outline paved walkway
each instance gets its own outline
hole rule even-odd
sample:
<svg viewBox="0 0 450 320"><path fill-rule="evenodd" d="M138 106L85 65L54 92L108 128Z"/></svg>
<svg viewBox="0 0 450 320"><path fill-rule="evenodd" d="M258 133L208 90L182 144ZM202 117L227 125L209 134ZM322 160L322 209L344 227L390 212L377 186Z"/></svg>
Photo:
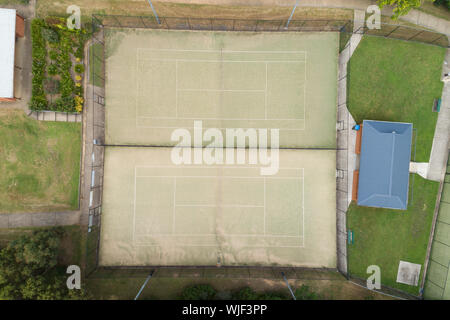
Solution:
<svg viewBox="0 0 450 320"><path fill-rule="evenodd" d="M338 122L337 141L337 170L343 172L337 174L337 247L337 265L338 269L345 274L347 273L347 245L346 212L351 201L352 193L353 172L358 164L357 158L355 152L356 132L351 129L356 123L347 108L347 65L352 55L356 49L362 38L362 34L354 33L351 37L339 56L338 97L338 113L337 118ZM354 10L354 31L359 30L364 22L364 18L365 12L361 10Z"/></svg>
<svg viewBox="0 0 450 320"><path fill-rule="evenodd" d="M405 16L403 16L399 19L446 34L450 34L450 21L427 14L418 10L413 9ZM375 0L300 0L298 6L301 7L313 7L336 8L344 8L365 11L369 5L377 4ZM231 5L237 6L241 5L250 6L288 6L293 7L296 1L297 0L191 0L190 3L197 4ZM392 9L385 7L382 11L382 15L391 16L392 14ZM186 0L156 0L159 2L186 3Z"/></svg>
<svg viewBox="0 0 450 320"><path fill-rule="evenodd" d="M69 211L65 212L60 212L30 213L22 213L0 214L0 228L10 228L33 227L61 226L70 225L75 225L79 224L80 216L80 211Z"/></svg>
<svg viewBox="0 0 450 320"><path fill-rule="evenodd" d="M440 181L443 179L443 172L445 172L447 155L449 151L450 119L450 82L445 82L444 85L441 99L442 99L441 107L438 116L430 157L427 178L431 180ZM450 53L450 49L447 49L445 60L447 64L444 62L442 74L450 73Z"/></svg>
<svg viewBox="0 0 450 320"><path fill-rule="evenodd" d="M34 111L28 110L27 113L28 116L34 119L42 121L47 121L68 122L82 122L82 114L74 113L61 112L49 111Z"/></svg>

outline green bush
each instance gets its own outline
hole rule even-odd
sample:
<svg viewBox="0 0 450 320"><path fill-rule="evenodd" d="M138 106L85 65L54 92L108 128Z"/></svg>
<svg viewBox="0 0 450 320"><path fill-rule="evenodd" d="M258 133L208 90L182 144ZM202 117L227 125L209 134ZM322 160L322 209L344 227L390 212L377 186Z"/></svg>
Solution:
<svg viewBox="0 0 450 320"><path fill-rule="evenodd" d="M301 287L295 290L295 295L297 300L317 300L321 298L317 293L311 291L309 287L310 286L302 285Z"/></svg>
<svg viewBox="0 0 450 320"><path fill-rule="evenodd" d="M79 64L75 65L75 71L80 74L84 73L84 71L85 69L83 64Z"/></svg>
<svg viewBox="0 0 450 320"><path fill-rule="evenodd" d="M32 44L32 56L33 60L32 65L32 97L29 106L31 110L44 110L48 109L58 111L75 112L75 103L74 96L83 96L83 88L75 86L71 71L73 67L71 55L73 52L75 57L83 58L83 50L84 44L89 35L83 30L72 31L67 29L60 18L49 18L45 21L41 19L33 19L31 24ZM56 92L61 93L61 98L49 105L46 99L46 93L54 94ZM52 76L56 75L60 75L60 81L57 83L45 79L46 75ZM84 66L80 64L75 66L76 73L84 73ZM52 63L46 66L47 54L46 45L50 48L48 56Z"/></svg>
<svg viewBox="0 0 450 320"><path fill-rule="evenodd" d="M202 284L204 285L196 285L189 287L185 288L181 294L181 299L186 300L210 300L214 299L216 295L216 291L211 285L207 284Z"/></svg>
<svg viewBox="0 0 450 320"><path fill-rule="evenodd" d="M45 110L47 107L47 102L44 89L43 82L45 73L46 65L46 54L45 41L43 37L41 32L42 28L45 24L43 20L39 19L34 19L31 23L32 52L32 94L29 106L31 110Z"/></svg>
<svg viewBox="0 0 450 320"><path fill-rule="evenodd" d="M50 28L42 27L41 31L43 38L47 41L51 43L55 43L59 42L59 37L58 33L54 30Z"/></svg>
<svg viewBox="0 0 450 320"><path fill-rule="evenodd" d="M232 295L232 299L235 300L285 300L287 296L281 293L273 292L258 293L254 291L250 288L247 287L233 293Z"/></svg>
<svg viewBox="0 0 450 320"><path fill-rule="evenodd" d="M74 51L74 55L75 57L80 59L81 60L82 60L84 55L83 46L79 45L81 46L78 46L76 50Z"/></svg>
<svg viewBox="0 0 450 320"><path fill-rule="evenodd" d="M68 290L65 281L66 276L63 269L57 268L60 240L64 233L62 228L59 227L51 229L34 231L31 235L23 235L19 239L9 242L7 246L0 250L0 300L10 299L19 300L25 299L40 300L85 299L89 298L89 294L83 290Z"/></svg>
<svg viewBox="0 0 450 320"><path fill-rule="evenodd" d="M58 72L58 68L56 64L51 64L47 67L47 71L49 75L56 75Z"/></svg>
<svg viewBox="0 0 450 320"><path fill-rule="evenodd" d="M59 55L57 51L53 50L52 49L49 53L49 57L51 60L56 62L58 58L58 54Z"/></svg>
<svg viewBox="0 0 450 320"><path fill-rule="evenodd" d="M60 86L60 82L59 80L50 78L45 80L45 86L44 86L47 93L54 94L60 93L59 92Z"/></svg>

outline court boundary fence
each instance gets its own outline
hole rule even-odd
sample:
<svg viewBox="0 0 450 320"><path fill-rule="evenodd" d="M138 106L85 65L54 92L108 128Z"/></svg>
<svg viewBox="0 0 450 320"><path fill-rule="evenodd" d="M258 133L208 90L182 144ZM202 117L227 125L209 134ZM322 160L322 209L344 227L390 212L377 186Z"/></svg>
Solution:
<svg viewBox="0 0 450 320"><path fill-rule="evenodd" d="M284 19L268 20L270 19L247 19L213 18L177 17L160 17L160 24L154 16L135 16L113 15L93 14L92 21L94 33L98 27L113 28L135 28L169 30L191 30L224 31L277 32L327 32L331 31L345 33L349 34L356 33L373 36L419 42L445 47L449 46L447 35L424 28L402 24L381 23L381 29L370 29L364 24L356 30L353 30L353 19L313 19L291 20L286 28L288 20Z"/></svg>
<svg viewBox="0 0 450 320"><path fill-rule="evenodd" d="M436 202L436 212L435 216L433 220L432 230L430 234L429 245L427 252L427 260L425 261L424 272L424 276L422 280L421 287L424 300L428 298L432 299L436 299L438 297L430 295L427 295L427 287L432 286L436 289L441 291L440 299L445 301L444 297L446 285L450 282L450 279L446 278L444 283L442 287L433 280L432 279L430 268L430 264L433 263L437 264L441 268L446 268L447 276L450 268L450 260L447 266L433 259L433 249L435 241L440 244L450 248L449 244L442 241L437 240L435 231L438 223L446 223L439 219L439 212L441 203L447 203L442 197L444 186L450 187L450 150L449 148L447 155L446 167L444 175L444 179L440 183L438 195Z"/></svg>
<svg viewBox="0 0 450 320"><path fill-rule="evenodd" d="M86 247L85 272L87 277L98 269L99 261L100 237L102 205L103 188L105 141L105 56L104 33L102 29L93 34L88 52L89 67L87 71L89 83L88 87L91 92L86 93L90 96L91 103L89 104L90 110L86 110L89 114L88 124L91 128L92 136L85 138L93 140L87 142L92 143L91 166L91 174L88 210L88 223L86 243Z"/></svg>
<svg viewBox="0 0 450 320"><path fill-rule="evenodd" d="M105 47L104 32L105 28L133 28L187 30L245 31L256 32L320 32L324 31L339 32L346 37L354 32L375 36L421 42L444 47L448 46L447 36L439 33L424 29L401 25L392 25L383 23L381 30L370 30L365 27L353 31L353 20L291 20L287 29L285 27L287 20L233 19L211 19L178 17L162 17L159 25L153 16L127 16L94 14L92 18L92 40L89 51L89 62L88 75L92 90L92 118L91 122L93 134L92 140L93 142L89 207L89 217L86 247L86 275L89 276L99 269L99 252L102 205L104 158L105 146ZM344 225L343 230L338 230L338 242L342 240L341 248L346 252L338 252L338 256L342 256L341 262L335 270L339 270L344 276L349 277L347 269L347 255L346 218L341 221ZM233 267L221 267L214 270L222 270ZM348 153L348 149L344 147L341 152ZM337 169L345 170L345 165ZM255 267L264 270L268 267L262 267ZM346 185L343 191L348 192Z"/></svg>

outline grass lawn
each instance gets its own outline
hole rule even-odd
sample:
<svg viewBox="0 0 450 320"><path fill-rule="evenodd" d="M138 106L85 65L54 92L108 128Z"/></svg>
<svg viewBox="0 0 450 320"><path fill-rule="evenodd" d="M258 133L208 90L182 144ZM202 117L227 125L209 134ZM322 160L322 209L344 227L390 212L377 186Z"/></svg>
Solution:
<svg viewBox="0 0 450 320"><path fill-rule="evenodd" d="M225 18L248 19L288 19L292 10L291 6L266 6L262 5L256 6L219 5L159 2L154 2L153 5L159 16L164 17L185 17L214 18L218 17ZM81 8L82 18L82 22L90 22L92 13L103 14L127 15L138 16L154 16L147 0L134 0L131 6L129 0L79 0L75 3ZM300 7L296 9L293 19L300 19L305 18L314 19L340 19L345 20L353 18L353 10L337 8L306 8ZM69 5L74 3L69 0L61 0L57 2L50 0L39 0L36 5L37 17L44 17L50 15L58 15L67 16L66 9Z"/></svg>
<svg viewBox="0 0 450 320"><path fill-rule="evenodd" d="M417 141L416 162L428 162L438 113L432 112L433 99L441 97L443 84L440 80L442 66L445 54L445 48L405 41L365 36L359 45L351 59L348 68L348 109L358 123L365 119L391 121L410 122L417 131Z"/></svg>
<svg viewBox="0 0 450 320"><path fill-rule="evenodd" d="M396 283L399 261L403 260L422 265L422 273L425 260L427 247L439 184L438 182L426 180L416 174L414 178L413 193L413 200L409 202L407 211L356 206L353 202L347 212L347 229L353 231L354 237L354 244L348 246L348 262L350 274L364 279L368 277L366 270L369 265L378 265L381 270L381 280L382 284L402 290L415 295L419 295L419 288ZM412 183L412 175L409 182ZM421 274L419 285L423 275Z"/></svg>
<svg viewBox="0 0 450 320"><path fill-rule="evenodd" d="M357 122L367 119L406 122L410 122L417 131L416 162L428 162L438 114L431 111L433 99L441 96L442 92L441 71L445 53L445 48L404 41L374 37L364 37L351 59L348 68L348 108ZM396 283L399 261L404 260L422 265L422 272L425 259L427 246L439 184L422 178L416 174L414 179L410 176L410 188L413 193L412 202L410 193L408 209L403 211L364 207L359 207L352 203L347 214L347 227L354 232L355 243L349 246L349 274L365 279L367 278L366 270L369 265L378 265L381 269L382 284L397 288L415 295L419 295L419 287L413 287Z"/></svg>
<svg viewBox="0 0 450 320"><path fill-rule="evenodd" d="M0 110L0 166L0 213L31 212L39 212L74 209L78 209L78 197L81 143L81 124L77 123L45 122L36 121L26 116L22 111L14 110Z"/></svg>

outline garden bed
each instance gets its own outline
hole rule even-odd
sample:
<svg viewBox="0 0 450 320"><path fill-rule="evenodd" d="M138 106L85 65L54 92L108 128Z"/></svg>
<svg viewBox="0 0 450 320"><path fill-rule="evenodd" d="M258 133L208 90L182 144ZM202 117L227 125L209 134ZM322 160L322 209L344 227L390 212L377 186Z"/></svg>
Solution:
<svg viewBox="0 0 450 320"><path fill-rule="evenodd" d="M83 29L78 30L76 29L72 30L68 29L63 18L50 18L45 20L41 19L34 19L31 24L32 50L32 56L33 60L32 69L33 80L32 81L32 95L29 107L33 111L44 110L77 113L82 111L84 102L83 95L83 87L82 83L84 71L84 66L83 62L84 54L84 44L90 35Z"/></svg>

